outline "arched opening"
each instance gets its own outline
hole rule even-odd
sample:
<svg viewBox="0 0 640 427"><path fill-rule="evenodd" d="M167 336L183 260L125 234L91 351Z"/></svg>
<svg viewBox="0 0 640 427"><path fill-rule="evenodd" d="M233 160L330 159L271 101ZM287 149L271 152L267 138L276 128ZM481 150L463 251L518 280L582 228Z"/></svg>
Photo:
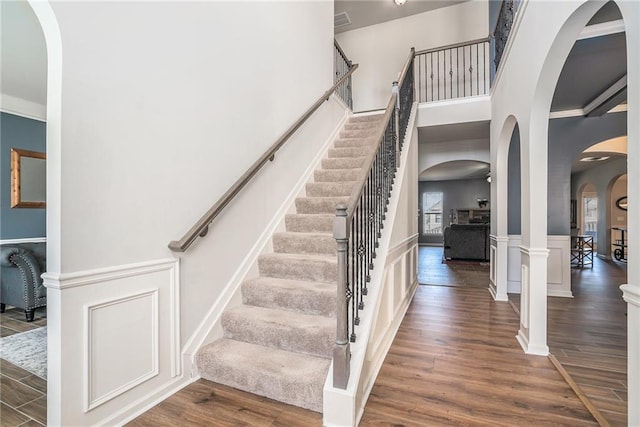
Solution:
<svg viewBox="0 0 640 427"><path fill-rule="evenodd" d="M584 372L604 380L626 377L626 319L619 314L625 310L618 288L626 279L626 270L610 263L612 242L610 188L612 179L626 172L626 155L601 142L627 134L626 102L627 98L627 39L624 31L595 31L602 22L621 22L622 14L615 2L609 2L602 6L594 2L587 2L577 9L567 21L557 37L549 56L556 55L555 61L549 60L544 66L538 89L539 100L549 106L548 119L533 119L532 126L545 122L548 141L547 164L547 247L549 252L547 282L549 296L573 296L577 301L570 301L564 298L547 298L548 347L578 384L586 390L586 395L612 424L626 418L626 387L610 388L612 402L605 402L598 393L604 389L585 381ZM604 356L595 349L607 347L606 342L615 342L620 350L614 355ZM603 322L617 325L606 334L597 335ZM586 350L573 352L565 347L568 340ZM609 369L601 369L595 360L607 361ZM577 307L587 306L593 307L588 314ZM552 293L558 283L562 292ZM543 87L554 85L553 91Z"/></svg>
<svg viewBox="0 0 640 427"><path fill-rule="evenodd" d="M3 385L17 391L14 399L3 399L3 414L19 414L19 419L30 424L46 423L48 368L47 342L48 338L47 323L51 311L40 273L46 272L49 264L47 253L51 235L47 217L52 204L47 191L50 184L47 173L51 166L49 147L48 86L48 64L51 59L40 19L27 1L1 2L0 47L2 69L0 127L2 169L2 198L0 218L0 242L4 256L14 251L15 257L3 259L0 304L3 341L0 345L3 371ZM8 202L14 198L20 199L20 203Z"/></svg>

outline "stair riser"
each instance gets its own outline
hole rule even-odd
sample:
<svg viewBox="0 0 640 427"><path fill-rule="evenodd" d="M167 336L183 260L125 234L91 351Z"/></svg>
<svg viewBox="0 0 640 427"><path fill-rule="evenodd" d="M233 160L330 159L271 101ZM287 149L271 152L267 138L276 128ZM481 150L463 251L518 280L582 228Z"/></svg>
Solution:
<svg viewBox="0 0 640 427"><path fill-rule="evenodd" d="M321 163L323 169L346 169L359 168L363 166L365 159L357 157L355 158L332 158L322 159Z"/></svg>
<svg viewBox="0 0 640 427"><path fill-rule="evenodd" d="M272 322L265 322L229 311L225 311L222 316L221 321L225 337L231 339L283 350L296 352L318 357L331 358L333 343L335 339L335 327L302 328L295 325L283 325Z"/></svg>
<svg viewBox="0 0 640 427"><path fill-rule="evenodd" d="M363 147L367 146L370 147L375 145L375 137L369 137L367 138L349 138L339 139L335 141L334 146L336 148L348 148Z"/></svg>
<svg viewBox="0 0 640 427"><path fill-rule="evenodd" d="M362 157L366 157L371 153L372 147L368 145L361 147L355 147L341 148L329 149L328 156L330 158L339 158Z"/></svg>
<svg viewBox="0 0 640 427"><path fill-rule="evenodd" d="M315 217L305 217L290 215L285 216L285 222L286 230L290 232L322 232L333 233L333 226L335 218L334 216L328 217L319 216ZM335 215L335 209L331 214Z"/></svg>
<svg viewBox="0 0 640 427"><path fill-rule="evenodd" d="M333 197L350 196L354 187L354 183L350 182L346 183L338 182L331 182L327 183L310 183L306 185L306 193L308 197Z"/></svg>
<svg viewBox="0 0 640 427"><path fill-rule="evenodd" d="M316 182L345 182L350 181L355 182L359 177L360 173L360 169L349 169L341 170L337 169L325 170L319 169L314 172L314 178Z"/></svg>
<svg viewBox="0 0 640 427"><path fill-rule="evenodd" d="M296 236L295 233L283 233L274 235L273 242L274 251L278 253L290 253L335 255L337 252L337 246L336 241L332 235L324 236Z"/></svg>
<svg viewBox="0 0 640 427"><path fill-rule="evenodd" d="M337 264L332 262L328 262L312 260L288 260L284 262L280 260L272 258L259 258L259 268L261 276L297 280L314 281L328 283L337 283Z"/></svg>
<svg viewBox="0 0 640 427"><path fill-rule="evenodd" d="M306 360L298 357L291 361L284 359L278 363L271 363L265 367L247 354L255 350L254 346L246 349L229 347L226 343L230 340L222 339L200 350L197 356L197 362L200 374L202 378L238 389L318 412L322 412L323 386L330 363L329 359L314 359L311 366ZM296 376L292 373L301 373Z"/></svg>
<svg viewBox="0 0 640 427"><path fill-rule="evenodd" d="M365 138L374 136L378 132L378 128L369 129L347 130L342 130L340 133L340 138Z"/></svg>
<svg viewBox="0 0 640 427"><path fill-rule="evenodd" d="M378 126L380 121L376 120L371 120L373 121L363 122L349 122L345 124L344 129L345 130L355 130L370 129Z"/></svg>
<svg viewBox="0 0 640 427"><path fill-rule="evenodd" d="M374 122L379 121L383 118L383 114L371 114L367 115L353 116L349 119L348 123L355 123L370 122Z"/></svg>
<svg viewBox="0 0 640 427"><path fill-rule="evenodd" d="M336 292L335 287L330 286L325 290L306 289L302 287L292 289L266 285L262 283L259 284L251 281L245 281L242 285L243 304L261 307L290 310L308 314L330 317L336 317Z"/></svg>
<svg viewBox="0 0 640 427"><path fill-rule="evenodd" d="M347 197L325 199L327 198L308 197L310 198L299 198L295 201L297 213L302 214L336 214L336 207L341 204L346 206L348 199Z"/></svg>

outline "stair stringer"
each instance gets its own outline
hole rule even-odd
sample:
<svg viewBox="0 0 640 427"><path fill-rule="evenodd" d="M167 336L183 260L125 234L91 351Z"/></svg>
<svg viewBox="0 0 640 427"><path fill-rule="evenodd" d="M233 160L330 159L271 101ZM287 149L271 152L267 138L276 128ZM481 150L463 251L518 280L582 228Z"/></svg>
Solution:
<svg viewBox="0 0 640 427"><path fill-rule="evenodd" d="M323 425L330 427L345 427L357 426L378 373L409 305L417 288L417 234L408 235L392 248L390 246L401 197L403 186L410 185L409 180L413 179L417 182L417 131L415 127L418 103L414 103L408 125L400 165L397 171L393 190L389 202L387 216L369 286L369 292L365 300L365 308L360 315L360 324L356 330L358 337L356 343L351 343L351 354L350 377L346 390L333 388L333 365L330 367L323 393ZM412 259L408 267L400 261L401 269L412 269L413 273L404 271L405 285L395 288L393 279L395 262L404 256ZM395 297L400 303L395 307L391 307L384 298L397 291L401 292ZM382 311L388 314L383 320L374 315ZM416 176L408 176L413 172ZM411 161L416 164L411 167Z"/></svg>
<svg viewBox="0 0 640 427"><path fill-rule="evenodd" d="M305 187L307 183L314 182L314 172L320 165L322 160L326 158L329 149L337 138L352 113L338 96L332 94L329 102L334 102L334 106L344 111L343 115L336 123L335 127L307 168L295 185L280 208L274 216L247 255L205 316L194 333L184 346L183 357L183 366L190 367L190 375L193 380L200 378L196 361L197 352L202 347L222 337L221 316L226 309L242 305L241 285L244 280L254 277L258 277L258 259L261 254L273 252L272 247L272 237L275 232L284 230L285 214L295 212L295 199L305 194Z"/></svg>

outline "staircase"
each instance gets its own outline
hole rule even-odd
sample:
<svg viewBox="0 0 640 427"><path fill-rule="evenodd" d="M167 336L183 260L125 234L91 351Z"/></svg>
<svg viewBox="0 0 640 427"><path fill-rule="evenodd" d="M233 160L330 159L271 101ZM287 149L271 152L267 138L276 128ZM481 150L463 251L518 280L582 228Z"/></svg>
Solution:
<svg viewBox="0 0 640 427"><path fill-rule="evenodd" d="M221 320L224 337L200 349L197 356L198 367L202 378L322 413L323 388L331 360L336 331L336 293L337 273L336 242L332 235L336 205L347 203L368 155L374 150L384 126L382 122L383 114L351 117L318 169L314 173L315 182L306 185L306 196L295 200L296 214L285 215L286 232L273 233L273 252L259 257L259 277L244 281L241 290L244 304L225 310Z"/></svg>

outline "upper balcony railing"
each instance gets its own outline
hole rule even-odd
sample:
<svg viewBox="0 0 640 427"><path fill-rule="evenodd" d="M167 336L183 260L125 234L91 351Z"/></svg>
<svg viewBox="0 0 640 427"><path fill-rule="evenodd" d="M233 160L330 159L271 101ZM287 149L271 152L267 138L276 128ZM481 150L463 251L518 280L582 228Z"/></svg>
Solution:
<svg viewBox="0 0 640 427"><path fill-rule="evenodd" d="M336 40L334 40L334 83L338 82L347 74L353 65L344 52ZM353 108L352 89L352 78L351 75L338 86L335 92L345 103L351 110Z"/></svg>
<svg viewBox="0 0 640 427"><path fill-rule="evenodd" d="M503 0L501 6L493 36L495 40L495 59L494 57L495 69L497 70L505 50L510 32L512 28L515 16L516 7L514 0Z"/></svg>
<svg viewBox="0 0 640 427"><path fill-rule="evenodd" d="M415 82L418 102L429 102L489 94L490 89L491 59L489 38L487 38L416 52L414 63Z"/></svg>

